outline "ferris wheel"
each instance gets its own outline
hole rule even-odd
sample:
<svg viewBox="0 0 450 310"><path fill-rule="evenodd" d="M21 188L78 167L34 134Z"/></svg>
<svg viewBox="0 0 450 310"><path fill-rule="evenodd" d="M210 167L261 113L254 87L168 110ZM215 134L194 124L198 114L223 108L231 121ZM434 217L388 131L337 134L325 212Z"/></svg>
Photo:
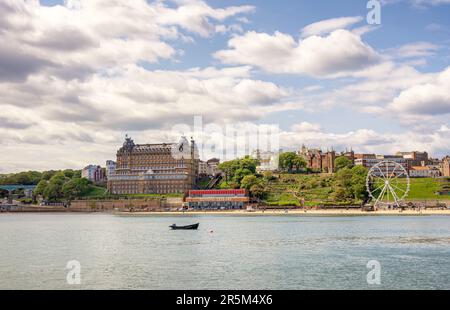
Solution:
<svg viewBox="0 0 450 310"><path fill-rule="evenodd" d="M368 173L366 181L366 185L369 195L375 202L375 206L395 206L400 207L400 203L407 197L410 189L410 181L409 176L405 168L400 164L396 162L386 160L388 161L383 161L373 166Z"/></svg>

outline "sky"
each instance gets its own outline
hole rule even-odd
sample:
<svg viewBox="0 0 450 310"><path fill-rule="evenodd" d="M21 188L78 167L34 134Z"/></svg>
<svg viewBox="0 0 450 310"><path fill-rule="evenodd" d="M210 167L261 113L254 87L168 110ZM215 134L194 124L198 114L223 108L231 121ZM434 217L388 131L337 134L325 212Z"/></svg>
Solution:
<svg viewBox="0 0 450 310"><path fill-rule="evenodd" d="M193 126L195 117L202 117L203 125L224 128L229 124L279 127L279 146L285 150L297 150L304 144L310 147L332 148L339 151L351 148L359 153L391 154L400 151L427 151L436 158L450 154L450 0L381 0L381 24L369 24L367 18L369 11L366 0L318 1L292 0L227 0L155 0L0 0L0 173L34 170L81 168L89 164L102 164L109 159L113 160L127 133L138 143L174 142L181 133L173 129L180 125ZM214 150L209 150L203 157L215 157ZM185 135L194 134L187 129Z"/></svg>

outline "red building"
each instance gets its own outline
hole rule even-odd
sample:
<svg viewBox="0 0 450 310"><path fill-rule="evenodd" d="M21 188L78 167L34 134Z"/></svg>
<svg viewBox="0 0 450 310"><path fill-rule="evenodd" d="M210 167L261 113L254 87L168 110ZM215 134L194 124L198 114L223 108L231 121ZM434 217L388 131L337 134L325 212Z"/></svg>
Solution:
<svg viewBox="0 0 450 310"><path fill-rule="evenodd" d="M248 191L244 189L237 189L235 190L193 190L189 191L189 195L185 199L186 205L190 208L194 209L207 210L221 210L244 209L246 205L250 202Z"/></svg>

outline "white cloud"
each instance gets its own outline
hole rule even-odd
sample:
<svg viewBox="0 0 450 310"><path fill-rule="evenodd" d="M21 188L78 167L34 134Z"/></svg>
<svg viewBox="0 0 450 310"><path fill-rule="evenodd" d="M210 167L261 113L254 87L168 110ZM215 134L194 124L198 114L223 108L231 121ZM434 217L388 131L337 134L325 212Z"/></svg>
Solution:
<svg viewBox="0 0 450 310"><path fill-rule="evenodd" d="M356 16L352 17L345 17L335 18L324 20L308 25L301 30L302 37L306 37L314 35L320 35L327 34L335 30L344 29L350 26L360 22L364 19L360 16Z"/></svg>
<svg viewBox="0 0 450 310"><path fill-rule="evenodd" d="M177 1L182 4L176 9L167 8L162 6L159 7L160 13L157 19L158 22L164 25L177 25L189 31L197 33L206 38L216 31L217 32L223 32L224 28L228 28L224 25L214 26L211 20L222 21L233 16L245 13L251 13L256 9L252 6L247 5L243 6L233 6L221 9L212 9L209 5L202 1L191 0ZM238 25L234 25L231 29L232 30L240 27Z"/></svg>
<svg viewBox="0 0 450 310"><path fill-rule="evenodd" d="M409 2L413 7L422 9L426 8L430 6L437 6L441 5L450 4L450 0L382 0L382 4L384 5L395 4L403 2Z"/></svg>
<svg viewBox="0 0 450 310"><path fill-rule="evenodd" d="M292 131L297 133L308 132L319 132L321 129L321 125L319 124L314 124L306 122L302 122L292 126L291 129Z"/></svg>
<svg viewBox="0 0 450 310"><path fill-rule="evenodd" d="M191 124L195 115L202 115L207 123L219 123L260 120L275 112L302 110L314 113L327 105L352 105L372 113L387 113L387 103L392 103L391 111L400 111L401 120L416 124L424 121L415 114L424 112L435 129L430 131L415 132L415 136L384 134L366 128L339 134L327 132L318 124L299 123L283 134L285 145L292 146L304 143L325 146L360 146L360 150L416 148L431 140L430 151L448 149L444 137L448 137L448 128L433 115L447 111L447 96L441 89L448 86L448 75L423 74L410 66L396 64L392 58L383 58L360 38L367 29L342 30L333 28L349 27L351 20L336 20L309 26L309 33L319 34L300 39L278 32L271 34L252 32L236 35L242 31L240 24L249 22L243 15L254 11L252 6L214 8L202 1L194 0L174 1L167 5L164 1L70 0L64 5L45 7L34 1L1 0L0 5L0 39L3 43L0 48L0 136L2 171L80 167L90 162L99 163L112 158L126 131L140 142L174 141L166 130L179 123ZM161 60L177 61L184 52L177 49L179 42L192 42L199 37L208 37L217 34L235 33L229 42L229 49L217 52L215 56L223 62L238 66L195 68L180 70L145 69L141 63L157 63ZM303 74L320 78L346 77L332 90L318 81L300 90L289 89L255 76L254 67L273 73ZM407 49L409 54L419 55L433 51L429 45ZM436 96L421 96L425 86L430 88ZM424 111L414 107L434 107Z"/></svg>
<svg viewBox="0 0 450 310"><path fill-rule="evenodd" d="M434 55L436 51L440 48L438 45L427 42L413 42L396 48L387 50L387 52L397 58L405 58L424 57Z"/></svg>
<svg viewBox="0 0 450 310"><path fill-rule="evenodd" d="M266 33L248 32L241 36L234 36L228 43L229 49L216 52L213 56L226 64L244 64L259 67L268 72L275 73L302 74L318 77L335 77L344 76L354 71L360 70L376 63L379 59L378 54L368 45L363 42L360 37L347 30L336 30L327 36L311 36L297 42L292 36L278 32L271 35Z"/></svg>
<svg viewBox="0 0 450 310"><path fill-rule="evenodd" d="M76 0L68 1L63 5L49 7L40 5L39 1L25 1L3 0L0 10L2 16L0 38L3 43L0 47L0 80L14 75L18 79L25 79L31 74L41 71L67 79L84 78L96 72L110 68L143 62L154 63L161 59L174 59L181 53L171 45L174 40L192 41L191 37L184 35L184 31L203 36L208 36L224 27L229 31L237 31L239 24L235 23L230 26L220 24L226 20L254 10L252 6L233 6L222 8L213 8L201 0L178 1L175 7L169 7L162 0L150 3L145 0L131 0L126 2L117 0Z"/></svg>
<svg viewBox="0 0 450 310"><path fill-rule="evenodd" d="M392 133L380 132L369 129L361 129L338 134L324 131L319 124L302 123L293 126L291 131L282 132L280 144L285 150L299 149L302 144L311 147L317 147L325 149L333 149L340 151L351 148L357 153L394 154L399 151L414 150L428 151L431 155L444 154L449 151L447 142L450 137L450 131L447 127L443 127L437 131L420 133L408 131L401 133Z"/></svg>
<svg viewBox="0 0 450 310"><path fill-rule="evenodd" d="M406 113L415 115L419 115L423 114L428 115L441 115L450 113L450 67L438 75L432 82L423 84L418 84L408 88L401 92L400 95L395 98L389 106L390 110L400 113Z"/></svg>
<svg viewBox="0 0 450 310"><path fill-rule="evenodd" d="M436 6L446 4L450 4L450 0L410 0L416 5L425 6L429 5Z"/></svg>
<svg viewBox="0 0 450 310"><path fill-rule="evenodd" d="M117 68L101 74L96 74L88 79L66 81L59 79L49 79L44 76L33 76L22 84L0 83L0 91L2 95L1 110L9 117L0 119L0 144L7 145L13 143L57 143L69 149L72 141L108 143L108 136L113 136L117 133L169 129L174 123L191 123L194 115L203 115L208 122L219 122L258 119L268 113L289 95L288 91L270 82L250 79L250 67L244 67L219 69L211 68L182 71L148 71L133 64L122 68ZM23 126L25 120L29 125ZM28 90L21 96L24 89Z"/></svg>

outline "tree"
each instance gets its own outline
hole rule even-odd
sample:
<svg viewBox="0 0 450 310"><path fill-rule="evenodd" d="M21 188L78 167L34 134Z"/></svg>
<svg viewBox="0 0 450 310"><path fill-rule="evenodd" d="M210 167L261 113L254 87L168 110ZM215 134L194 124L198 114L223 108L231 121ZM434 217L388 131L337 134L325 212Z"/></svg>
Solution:
<svg viewBox="0 0 450 310"><path fill-rule="evenodd" d="M254 175L248 175L244 177L241 182L241 188L245 189L250 190L250 188L256 184L257 184L261 181Z"/></svg>
<svg viewBox="0 0 450 310"><path fill-rule="evenodd" d="M63 199L62 188L63 186L67 180L67 179L64 174L65 173L59 172L54 175L49 181L43 193L44 198L48 200L49 201L60 201L62 197Z"/></svg>
<svg viewBox="0 0 450 310"><path fill-rule="evenodd" d="M49 183L45 180L40 180L33 192L35 196L42 196L48 184Z"/></svg>
<svg viewBox="0 0 450 310"><path fill-rule="evenodd" d="M235 171L239 168L239 164L238 160L234 160L230 161L224 162L219 165L219 169L224 172L226 181L227 182L233 178Z"/></svg>
<svg viewBox="0 0 450 310"><path fill-rule="evenodd" d="M353 165L352 161L348 158L344 156L339 156L341 157L336 158L335 163L336 171L338 171L344 168L352 168L353 166Z"/></svg>
<svg viewBox="0 0 450 310"><path fill-rule="evenodd" d="M256 169L259 164L259 161L256 159L247 156L240 160L239 159L239 164L240 168L249 170L253 173L256 173Z"/></svg>
<svg viewBox="0 0 450 310"><path fill-rule="evenodd" d="M236 170L234 176L232 180L233 181L240 186L241 185L241 181L247 176L251 176L254 175L252 171L246 168L238 168L240 169Z"/></svg>
<svg viewBox="0 0 450 310"><path fill-rule="evenodd" d="M281 169L286 170L290 173L292 173L293 168L295 164L297 158L297 154L296 154L293 152L286 152L279 155L279 165Z"/></svg>
<svg viewBox="0 0 450 310"><path fill-rule="evenodd" d="M248 175L243 178L241 182L241 188L246 189L249 191L251 196L254 197L258 198L262 198L266 195L266 191L264 185L264 180L261 178L254 175Z"/></svg>
<svg viewBox="0 0 450 310"><path fill-rule="evenodd" d="M70 178L70 179L74 177L74 175L75 171L70 169L67 169L63 171L63 172L65 176L65 177Z"/></svg>
<svg viewBox="0 0 450 310"><path fill-rule="evenodd" d="M225 162L219 165L219 169L223 171L225 175L225 180L227 183L230 182L236 183L239 188L241 182L244 177L248 175L254 175L256 172L256 168L259 163L257 159L254 159L248 156L241 159L236 159L231 161Z"/></svg>
<svg viewBox="0 0 450 310"><path fill-rule="evenodd" d="M352 183L351 184L352 176L352 170L346 167L337 172L335 176L335 181L333 185L334 191L334 199L337 201L346 201L353 198Z"/></svg>
<svg viewBox="0 0 450 310"><path fill-rule="evenodd" d="M265 197L267 193L265 188L261 181L251 186L249 192L250 190L250 194L254 197L261 199Z"/></svg>
<svg viewBox="0 0 450 310"><path fill-rule="evenodd" d="M366 186L366 180L368 172L368 170L362 166L356 166L351 169L353 175L351 181L353 194L355 199L364 201L368 198L368 194Z"/></svg>
<svg viewBox="0 0 450 310"><path fill-rule="evenodd" d="M0 184L32 185L35 185L40 181L41 177L41 173L34 171L30 171L26 172L21 172L13 174L8 175L0 179Z"/></svg>
<svg viewBox="0 0 450 310"><path fill-rule="evenodd" d="M307 164L306 160L301 156L300 155L296 155L296 157L293 162L297 172L300 172L300 170L306 168Z"/></svg>
<svg viewBox="0 0 450 310"><path fill-rule="evenodd" d="M335 180L333 185L334 193L334 199L337 201L347 201L351 200L356 201L364 201L367 197L368 194L366 190L366 179L368 171L364 167L360 166L356 166L352 168L345 167L338 171L335 176Z"/></svg>
<svg viewBox="0 0 450 310"><path fill-rule="evenodd" d="M71 200L79 197L83 195L89 188L89 182L87 179L83 178L76 178L69 181L62 186L62 190L61 191L64 198Z"/></svg>
<svg viewBox="0 0 450 310"><path fill-rule="evenodd" d="M279 164L280 168L288 172L288 173L292 173L295 167L296 172L301 172L299 171L307 166L307 164L304 158L301 156L293 152L286 152L279 155Z"/></svg>
<svg viewBox="0 0 450 310"><path fill-rule="evenodd" d="M47 181L51 179L57 172L58 171L51 170L50 171L46 171L42 173L42 179L47 180Z"/></svg>

